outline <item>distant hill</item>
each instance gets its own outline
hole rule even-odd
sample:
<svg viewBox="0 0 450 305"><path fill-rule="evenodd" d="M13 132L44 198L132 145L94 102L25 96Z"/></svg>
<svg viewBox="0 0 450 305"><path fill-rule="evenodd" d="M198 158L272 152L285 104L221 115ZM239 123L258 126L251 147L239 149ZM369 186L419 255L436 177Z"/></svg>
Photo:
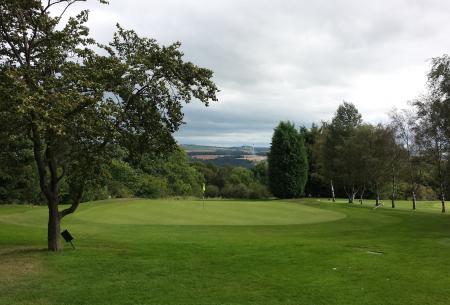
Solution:
<svg viewBox="0 0 450 305"><path fill-rule="evenodd" d="M190 144L180 145L187 153L192 160L207 163L212 163L218 166L240 166L249 168L253 166L257 163L267 159L267 154L270 148L264 147L243 146L237 147L226 147L210 146Z"/></svg>

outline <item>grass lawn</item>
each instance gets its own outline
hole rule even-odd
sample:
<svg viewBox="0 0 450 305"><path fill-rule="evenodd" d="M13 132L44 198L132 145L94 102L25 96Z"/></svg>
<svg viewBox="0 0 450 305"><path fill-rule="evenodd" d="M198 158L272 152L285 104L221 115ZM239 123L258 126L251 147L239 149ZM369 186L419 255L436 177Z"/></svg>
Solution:
<svg viewBox="0 0 450 305"><path fill-rule="evenodd" d="M349 206L344 200L333 203L327 200L308 199L292 201L206 201L204 209L201 201L127 199L105 201L83 204L79 211L63 220L62 228L68 228L75 237L76 251L66 245L62 253L50 253L45 250L47 212L46 208L14 205L0 206L0 304L58 304L131 304L200 304L204 305L265 304L299 304L316 305L387 304L404 305L450 304L450 215L441 215L439 202L419 202L417 211L412 212L410 202L398 202L398 209L391 209L389 200L384 202L385 206L374 210L372 201Z"/></svg>

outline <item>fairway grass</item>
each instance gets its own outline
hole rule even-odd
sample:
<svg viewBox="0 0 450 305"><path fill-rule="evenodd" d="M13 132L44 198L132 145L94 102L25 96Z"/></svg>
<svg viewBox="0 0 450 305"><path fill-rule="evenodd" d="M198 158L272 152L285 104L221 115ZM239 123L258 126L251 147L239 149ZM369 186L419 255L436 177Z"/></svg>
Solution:
<svg viewBox="0 0 450 305"><path fill-rule="evenodd" d="M79 211L63 220L62 229L67 228L75 236L76 251L66 245L61 253L45 252L47 211L45 207L18 206L14 205L0 206L0 304L134 304L203 304L208 305L249 304L371 304L375 305L386 304L450 304L450 217L439 213L440 206L438 202L418 203L419 210L411 212L409 202L398 202L398 209L391 209L389 200L384 202L385 206L374 210L372 201L366 201L363 205L312 199L285 201L251 201L209 200L203 201L122 199L83 204Z"/></svg>

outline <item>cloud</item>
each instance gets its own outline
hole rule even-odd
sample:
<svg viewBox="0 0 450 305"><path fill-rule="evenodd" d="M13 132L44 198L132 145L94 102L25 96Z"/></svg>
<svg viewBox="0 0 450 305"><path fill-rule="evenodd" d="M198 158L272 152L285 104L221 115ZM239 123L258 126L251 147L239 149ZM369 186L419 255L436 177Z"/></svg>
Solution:
<svg viewBox="0 0 450 305"><path fill-rule="evenodd" d="M281 120L291 120L299 126L330 119L338 105L344 100L355 103L366 121L376 123L387 119L387 113L394 105L400 108L423 91L430 58L449 52L450 46L448 20L450 13L450 2L445 0L395 0L375 1L341 0L337 1L321 0L312 1L226 0L209 1L205 0L131 0L125 1L113 0L109 6L100 5L93 2L86 4L91 10L90 32L98 39L106 42L110 39L116 22L127 28L133 28L143 35L155 38L165 44L180 40L187 60L212 69L215 73L215 81L221 90L220 101L206 108L196 102L185 106L185 124L175 137L182 143L216 144L227 145L252 144L269 145L273 127Z"/></svg>

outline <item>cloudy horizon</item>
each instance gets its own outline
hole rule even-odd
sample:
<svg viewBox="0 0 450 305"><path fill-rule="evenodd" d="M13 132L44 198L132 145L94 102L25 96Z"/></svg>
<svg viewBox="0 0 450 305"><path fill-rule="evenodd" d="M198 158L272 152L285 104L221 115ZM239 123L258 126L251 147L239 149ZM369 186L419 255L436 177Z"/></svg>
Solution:
<svg viewBox="0 0 450 305"><path fill-rule="evenodd" d="M180 41L187 60L214 71L214 80L221 91L218 96L219 100L206 108L197 101L185 106L185 124L176 135L178 143L229 146L244 145L269 146L274 126L281 120L289 120L300 126L329 120L340 103L344 100L355 104L363 116L364 121L371 123L386 122L388 113L393 107L404 108L408 102L424 92L429 59L450 52L450 27L446 26L450 12L450 1L393 0L370 3L355 0L325 1L280 1L232 0L210 1L203 0L127 1L112 0L105 6L91 1L83 5L91 11L89 25L93 36L103 42L109 41L117 23L126 28L135 30L141 35L157 39L162 45Z"/></svg>

